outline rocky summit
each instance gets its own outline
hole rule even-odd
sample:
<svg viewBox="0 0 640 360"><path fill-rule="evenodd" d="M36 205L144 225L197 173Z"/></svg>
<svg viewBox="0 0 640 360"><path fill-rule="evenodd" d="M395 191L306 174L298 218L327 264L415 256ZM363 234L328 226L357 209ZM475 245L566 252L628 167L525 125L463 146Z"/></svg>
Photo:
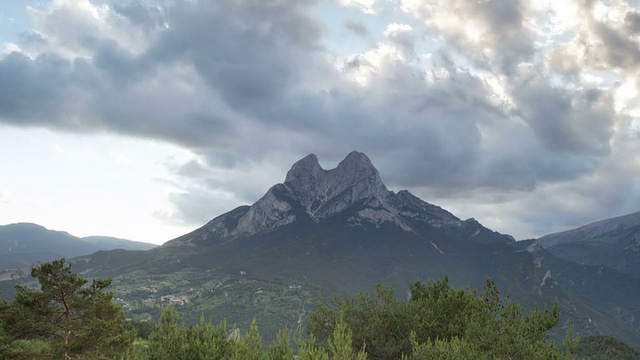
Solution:
<svg viewBox="0 0 640 360"><path fill-rule="evenodd" d="M423 201L406 190L396 193L387 189L374 165L364 153L352 151L334 169L326 170L321 167L315 154L310 154L295 163L287 173L284 183L277 184L270 188L264 196L252 205L239 207L214 219L203 227L191 233L169 242L165 246L189 245L193 246L204 245L267 232L298 221L311 221L318 223L349 213L349 216L343 216L345 223L352 227L379 226L393 226L405 232L420 235L426 225L450 236L483 242L511 242L515 240L511 236L499 234L484 227L474 219L463 221L444 209ZM441 251L435 243L431 242L436 250Z"/></svg>

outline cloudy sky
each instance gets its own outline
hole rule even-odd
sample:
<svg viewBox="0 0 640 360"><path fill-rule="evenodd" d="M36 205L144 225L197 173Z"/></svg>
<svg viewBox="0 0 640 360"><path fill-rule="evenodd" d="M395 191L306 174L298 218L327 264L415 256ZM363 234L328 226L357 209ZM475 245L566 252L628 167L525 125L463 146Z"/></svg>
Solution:
<svg viewBox="0 0 640 360"><path fill-rule="evenodd" d="M0 223L33 222L80 236L101 234L160 243L182 234L239 205L253 203L274 183L282 182L291 163L311 152L317 154L324 168L333 168L350 150L362 150L372 159L390 190L405 189L464 218L474 217L492 229L522 238L534 237L598 220L640 210L640 4L634 0L210 0L12 0L0 2Z"/></svg>

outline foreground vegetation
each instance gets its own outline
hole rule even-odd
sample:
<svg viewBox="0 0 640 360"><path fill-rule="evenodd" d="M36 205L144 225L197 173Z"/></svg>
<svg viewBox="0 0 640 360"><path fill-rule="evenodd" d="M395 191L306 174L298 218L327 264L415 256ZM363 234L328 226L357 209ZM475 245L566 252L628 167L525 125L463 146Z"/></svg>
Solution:
<svg viewBox="0 0 640 360"><path fill-rule="evenodd" d="M408 301L396 298L392 287L379 285L372 294L361 293L356 296L336 297L332 304L321 303L311 316L305 334L281 330L274 342L267 347L263 342L255 320L245 333L223 321L215 326L203 318L197 325L181 324L176 308L170 305L164 309L159 324L136 321L126 322L121 308L113 302L113 293L105 290L111 279L89 281L72 272L70 265L62 259L33 268L32 275L40 283L40 289L18 286L14 302L0 302L0 358L13 359L49 358L60 359L325 359L539 359L573 359L581 351L570 332L561 347L549 340L548 331L558 324L559 311L557 306L525 312L523 307L501 296L494 282L488 278L482 291L460 290L452 288L446 279L425 284L417 282L410 286L411 295ZM595 340L588 342L590 353L595 353L611 342Z"/></svg>
<svg viewBox="0 0 640 360"><path fill-rule="evenodd" d="M591 336L581 339L579 346L576 350L576 356L581 359L598 360L609 360L613 359L620 360L635 360L640 359L640 353L623 342L608 336Z"/></svg>

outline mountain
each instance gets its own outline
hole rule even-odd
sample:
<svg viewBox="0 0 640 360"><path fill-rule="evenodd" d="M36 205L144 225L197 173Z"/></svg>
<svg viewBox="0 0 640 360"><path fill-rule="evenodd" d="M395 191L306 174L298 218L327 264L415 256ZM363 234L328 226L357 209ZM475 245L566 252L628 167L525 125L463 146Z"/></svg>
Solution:
<svg viewBox="0 0 640 360"><path fill-rule="evenodd" d="M83 241L92 244L96 246L101 250L112 250L116 249L131 250L149 250L156 247L157 245L149 243L142 242L129 240L119 238L104 236L90 236L79 238Z"/></svg>
<svg viewBox="0 0 640 360"><path fill-rule="evenodd" d="M553 336L562 337L569 324L573 324L578 334L604 334L614 336L639 347L640 341L636 331L640 326L631 320L637 301L628 296L603 299L588 289L611 284L615 277L633 297L640 288L640 280L613 271L597 273L597 269L558 258L534 241L516 242L512 237L488 229L474 219L463 220L442 208L424 201L405 190L394 193L386 188L378 171L366 155L353 151L333 169L326 170L321 167L316 156L311 154L296 162L286 175L284 182L271 187L261 199L249 206L241 206L217 217L201 227L149 251L102 251L73 259L75 270L87 276L113 277L112 289L130 317L157 320L162 307L169 302L181 305L180 312L184 320L194 323L202 315L215 322L225 317L244 329L256 317L265 339L273 339L277 330L286 327L294 331L301 328L319 300L330 301L333 295L372 290L377 283L394 284L398 296L408 296L408 284L414 281L440 280L447 275L453 286L480 288L488 277L494 277L502 292L529 308L560 303L561 321ZM568 276L577 274L581 276L578 285ZM625 316L616 316L619 309Z"/></svg>
<svg viewBox="0 0 640 360"><path fill-rule="evenodd" d="M600 221L574 229L544 236L537 240L539 244L557 257L586 265L603 266L640 279L640 211L632 214Z"/></svg>
<svg viewBox="0 0 640 360"><path fill-rule="evenodd" d="M542 262L553 271L554 278L563 284L563 287L580 297L589 301L597 309L635 329L640 329L640 308L638 300L640 296L640 212L600 221L574 229L544 236L536 241L542 255Z"/></svg>
<svg viewBox="0 0 640 360"><path fill-rule="evenodd" d="M48 261L64 257L70 258L89 254L101 250L110 250L119 248L130 250L147 250L155 247L155 245L127 240L108 237L94 237L78 238L66 232L49 230L39 225L28 223L17 223L0 226L0 270L19 268L43 261Z"/></svg>
<svg viewBox="0 0 640 360"><path fill-rule="evenodd" d="M461 220L442 208L426 203L406 190L395 193L387 189L380 177L379 173L365 154L353 151L335 169L329 170L322 169L316 156L312 154L295 163L287 175L284 183L275 185L259 200L251 206L242 206L216 218L201 228L189 234L168 242L163 246L207 246L266 233L297 222L320 224L330 224L341 218L343 225L365 229L387 227L394 228L409 237L423 237L435 231L440 233L427 241L435 251L442 252L437 242L445 247L449 237L474 243L498 243L507 244L515 241L511 236L499 234L484 227L474 219Z"/></svg>

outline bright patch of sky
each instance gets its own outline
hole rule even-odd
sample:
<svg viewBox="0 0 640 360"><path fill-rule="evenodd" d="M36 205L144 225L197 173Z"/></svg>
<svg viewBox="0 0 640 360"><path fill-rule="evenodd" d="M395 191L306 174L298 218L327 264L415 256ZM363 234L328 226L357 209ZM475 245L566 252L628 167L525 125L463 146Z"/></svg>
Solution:
<svg viewBox="0 0 640 360"><path fill-rule="evenodd" d="M107 135L82 136L49 131L42 129L23 129L0 126L0 162L6 170L0 180L0 224L19 222L33 222L55 230L68 231L77 236L106 235L159 244L192 230L192 226L167 221L172 215L173 208L166 197L176 189L166 168L170 162L183 161L193 156L186 150L168 144L155 141L143 141ZM29 8L45 12L51 2L24 0L13 0L0 3L0 43L7 52L20 50L15 44L22 34L30 30Z"/></svg>
<svg viewBox="0 0 640 360"><path fill-rule="evenodd" d="M329 1L319 3L314 12L324 26L325 35L322 43L338 57L347 57L352 55L366 52L386 40L384 35L389 31L389 27L403 26L412 29L421 29L419 22L388 4L379 4L364 8L355 3L345 7ZM437 42L429 38L425 30L414 31L416 52L424 54L437 50L438 46ZM375 12L366 10L375 8Z"/></svg>
<svg viewBox="0 0 640 360"><path fill-rule="evenodd" d="M28 16L27 5L36 8L44 8L47 6L47 2L26 0L12 0L8 1L4 1L0 6L0 43L4 49L11 43L14 43L19 37L21 33L30 29L30 21Z"/></svg>
<svg viewBox="0 0 640 360"><path fill-rule="evenodd" d="M0 162L5 170L0 180L0 221L4 224L18 222L33 222L51 229L68 231L76 236L106 235L147 242L160 243L171 239L191 230L191 226L175 223L167 223L166 218L171 216L172 208L166 197L177 189L178 180L166 170L168 164L184 162L194 157L190 152L175 146L155 141L143 141L109 135L81 136L48 131L43 129L22 129L3 127L0 133Z"/></svg>

